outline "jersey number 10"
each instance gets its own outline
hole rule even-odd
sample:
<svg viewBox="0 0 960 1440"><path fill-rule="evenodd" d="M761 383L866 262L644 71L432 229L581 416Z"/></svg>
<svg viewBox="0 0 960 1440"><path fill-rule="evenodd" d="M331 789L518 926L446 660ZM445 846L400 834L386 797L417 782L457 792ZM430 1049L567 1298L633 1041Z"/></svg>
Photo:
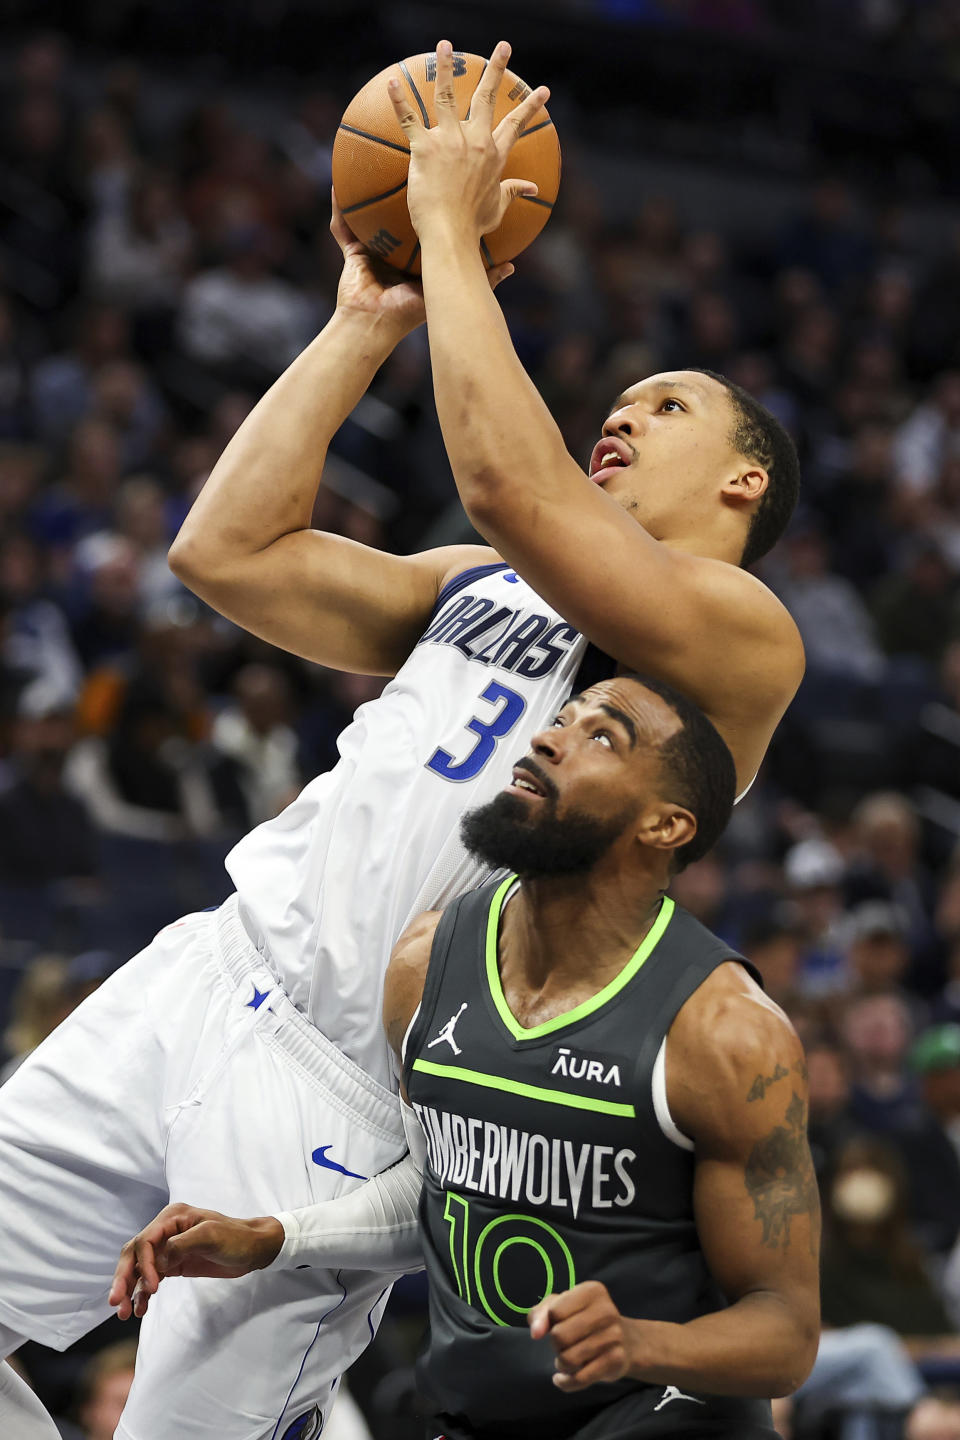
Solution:
<svg viewBox="0 0 960 1440"><path fill-rule="evenodd" d="M499 1215L484 1224L477 1235L469 1201L452 1191L448 1192L443 1216L450 1228L450 1256L453 1275L461 1300L484 1312L500 1326L525 1326L528 1310L546 1296L572 1288L577 1283L572 1253L560 1234L547 1222L526 1214Z"/></svg>
<svg viewBox="0 0 960 1440"><path fill-rule="evenodd" d="M526 700L516 692L496 681L488 685L479 698L492 706L500 706L491 720L476 716L468 721L465 727L479 738L465 759L456 764L453 755L439 747L426 763L427 767L445 779L454 782L462 782L474 779L492 757L498 741L506 736L518 722L526 709Z"/></svg>

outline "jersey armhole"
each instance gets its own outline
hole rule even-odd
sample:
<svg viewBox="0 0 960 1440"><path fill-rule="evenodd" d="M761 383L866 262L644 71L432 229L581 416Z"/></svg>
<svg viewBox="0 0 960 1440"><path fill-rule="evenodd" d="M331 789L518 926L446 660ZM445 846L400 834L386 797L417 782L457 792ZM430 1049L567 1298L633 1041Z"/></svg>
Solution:
<svg viewBox="0 0 960 1440"><path fill-rule="evenodd" d="M401 1062L401 1069L406 1065L406 1055L408 1043L411 1033L419 1017L421 1008L421 1004L418 1003L404 1034L401 1046L400 1058Z"/></svg>
<svg viewBox="0 0 960 1440"><path fill-rule="evenodd" d="M694 1152L694 1142L677 1127L670 1112L666 1087L666 1049L667 1039L665 1035L657 1054L652 1073L652 1096L655 1115L662 1132L668 1140L679 1148L689 1152Z"/></svg>

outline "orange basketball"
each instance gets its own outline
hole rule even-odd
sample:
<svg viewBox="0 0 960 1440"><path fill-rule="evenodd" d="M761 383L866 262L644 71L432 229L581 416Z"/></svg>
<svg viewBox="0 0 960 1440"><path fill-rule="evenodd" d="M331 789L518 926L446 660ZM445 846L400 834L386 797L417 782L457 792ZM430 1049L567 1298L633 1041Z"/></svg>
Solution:
<svg viewBox="0 0 960 1440"><path fill-rule="evenodd" d="M340 123L333 148L332 167L336 196L349 226L360 240L391 266L410 273L420 273L419 242L410 221L406 198L409 149L407 138L396 119L386 85L391 76L400 77L426 125L436 124L433 100L436 61L434 52L412 57L386 69L369 81L352 100ZM557 195L561 166L560 149L555 127L544 109L513 146L506 163L503 177L533 180L538 186L537 197L520 196L511 203L500 227L481 239L481 248L487 268L509 261L529 245L547 222ZM478 55L454 52L454 85L460 118L466 118L468 106L487 61ZM530 88L508 69L501 84L494 117L495 125L530 93Z"/></svg>

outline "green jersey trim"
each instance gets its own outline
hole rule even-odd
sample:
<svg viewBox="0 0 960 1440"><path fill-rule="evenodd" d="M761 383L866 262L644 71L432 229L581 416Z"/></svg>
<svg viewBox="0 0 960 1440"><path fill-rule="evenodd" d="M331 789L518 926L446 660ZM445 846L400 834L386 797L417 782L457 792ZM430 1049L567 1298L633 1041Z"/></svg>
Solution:
<svg viewBox="0 0 960 1440"><path fill-rule="evenodd" d="M635 1118L636 1112L632 1104L601 1100L548 1088L536 1086L495 1075L458 1066L447 1065L418 1058L413 1063L413 1070L531 1099L623 1118Z"/></svg>
<svg viewBox="0 0 960 1440"><path fill-rule="evenodd" d="M501 913L507 893L517 881L516 874L504 880L493 895L488 916L485 953L487 978L492 998L503 1023L515 1039L535 1039L563 1028L595 1012L622 990L634 977L662 938L674 914L675 904L671 897L664 897L656 920L636 951L620 972L599 992L573 1009L539 1025L528 1028L521 1025L510 1010L503 993L497 960L497 945Z"/></svg>

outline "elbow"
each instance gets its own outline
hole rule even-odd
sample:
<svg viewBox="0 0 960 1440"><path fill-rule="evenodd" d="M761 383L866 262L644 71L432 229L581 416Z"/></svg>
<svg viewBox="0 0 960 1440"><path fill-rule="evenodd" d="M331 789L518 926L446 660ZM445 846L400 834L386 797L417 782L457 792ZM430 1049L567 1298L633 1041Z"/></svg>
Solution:
<svg viewBox="0 0 960 1440"><path fill-rule="evenodd" d="M200 564L196 545L184 529L176 536L168 551L168 565L173 574L186 585L196 576Z"/></svg>
<svg viewBox="0 0 960 1440"><path fill-rule="evenodd" d="M188 521L169 547L167 559L170 570L187 588L198 592L198 588L208 584L216 579L216 569L215 558L208 547L191 532Z"/></svg>
<svg viewBox="0 0 960 1440"><path fill-rule="evenodd" d="M816 1360L819 1346L819 1327L805 1327L802 1333L797 1336L796 1342L773 1378L773 1382L769 1394L769 1398L778 1398L787 1397L795 1393L809 1376Z"/></svg>

